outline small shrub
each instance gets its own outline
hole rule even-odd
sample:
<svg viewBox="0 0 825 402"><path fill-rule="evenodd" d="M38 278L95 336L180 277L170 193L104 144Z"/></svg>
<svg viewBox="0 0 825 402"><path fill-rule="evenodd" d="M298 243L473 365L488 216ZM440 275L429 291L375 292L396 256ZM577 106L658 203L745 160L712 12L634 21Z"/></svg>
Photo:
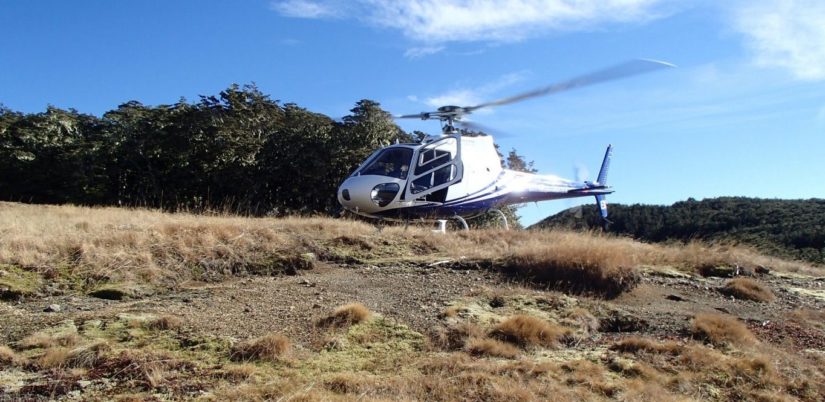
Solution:
<svg viewBox="0 0 825 402"><path fill-rule="evenodd" d="M291 343L288 338L277 334L271 334L265 336L245 341L233 346L230 352L230 358L235 361L263 360L272 361L278 361L283 356L289 352L291 348Z"/></svg>
<svg viewBox="0 0 825 402"><path fill-rule="evenodd" d="M724 345L729 344L744 345L748 345L756 343L756 339L746 326L735 318L731 316L709 313L711 314L697 314L694 318L691 325L691 333L698 338L706 340L715 345Z"/></svg>
<svg viewBox="0 0 825 402"><path fill-rule="evenodd" d="M493 339L473 338L467 343L467 352L474 356L486 356L508 358L512 359L518 356L519 350L510 344Z"/></svg>
<svg viewBox="0 0 825 402"><path fill-rule="evenodd" d="M736 278L727 282L723 288L720 291L724 294L743 300L750 300L760 302L770 302L775 300L775 296L769 288L763 284L752 279L746 278Z"/></svg>
<svg viewBox="0 0 825 402"><path fill-rule="evenodd" d="M371 315L371 313L367 307L360 303L350 303L337 308L329 315L318 322L318 326L325 327L341 327L360 323L366 321Z"/></svg>
<svg viewBox="0 0 825 402"><path fill-rule="evenodd" d="M572 333L569 329L558 326L532 316L522 315L517 315L507 319L496 326L489 334L490 337L522 347L535 346L542 346L553 347L558 346L559 342Z"/></svg>

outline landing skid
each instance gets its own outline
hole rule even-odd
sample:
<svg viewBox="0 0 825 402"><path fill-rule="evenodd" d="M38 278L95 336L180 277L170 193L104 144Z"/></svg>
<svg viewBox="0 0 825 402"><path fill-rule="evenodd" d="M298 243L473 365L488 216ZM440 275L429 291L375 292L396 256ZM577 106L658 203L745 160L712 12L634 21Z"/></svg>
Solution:
<svg viewBox="0 0 825 402"><path fill-rule="evenodd" d="M446 229L448 220L446 219L437 219L438 228L433 230L434 233L442 233L442 234L446 233ZM456 220L460 222L462 226L464 231L469 231L469 227L466 221L463 217L457 215L450 218Z"/></svg>

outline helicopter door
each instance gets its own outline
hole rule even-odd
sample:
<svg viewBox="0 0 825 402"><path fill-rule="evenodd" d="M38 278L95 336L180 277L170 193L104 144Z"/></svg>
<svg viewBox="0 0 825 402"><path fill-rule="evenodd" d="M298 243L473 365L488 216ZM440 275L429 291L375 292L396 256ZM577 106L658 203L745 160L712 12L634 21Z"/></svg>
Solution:
<svg viewBox="0 0 825 402"><path fill-rule="evenodd" d="M463 170L460 154L460 138L456 136L448 136L423 146L416 153L413 161L415 166L411 171L412 175L409 180L405 196L406 200L422 200L440 202L445 202L448 187L462 180Z"/></svg>

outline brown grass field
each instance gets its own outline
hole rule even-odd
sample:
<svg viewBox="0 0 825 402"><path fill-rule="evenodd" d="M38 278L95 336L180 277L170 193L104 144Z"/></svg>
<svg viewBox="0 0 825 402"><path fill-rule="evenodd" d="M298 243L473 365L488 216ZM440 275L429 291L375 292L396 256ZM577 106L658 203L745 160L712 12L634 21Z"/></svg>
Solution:
<svg viewBox="0 0 825 402"><path fill-rule="evenodd" d="M0 203L0 400L368 400L492 400L551 400L683 401L694 400L825 401L825 326L821 325L825 301L825 268L763 256L750 249L721 244L656 245L594 233L483 230L436 235L427 228L376 227L364 222L323 218L274 219L163 213L151 210Z"/></svg>

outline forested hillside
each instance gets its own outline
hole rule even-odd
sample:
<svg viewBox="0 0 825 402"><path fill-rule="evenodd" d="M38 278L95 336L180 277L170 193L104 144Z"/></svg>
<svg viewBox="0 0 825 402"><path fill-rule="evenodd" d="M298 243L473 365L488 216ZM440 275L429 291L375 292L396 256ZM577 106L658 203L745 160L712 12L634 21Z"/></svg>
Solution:
<svg viewBox="0 0 825 402"><path fill-rule="evenodd" d="M691 199L668 206L634 204L630 205L615 204L610 206L610 232L629 236L646 241L657 242L672 240L685 241L696 239L711 241L733 241L750 245L770 254L801 259L825 265L825 199L792 200L761 199L738 197L723 197L698 201ZM582 229L598 229L601 225L597 210L586 206L582 208L573 208L547 218L536 224L531 228L564 227Z"/></svg>

